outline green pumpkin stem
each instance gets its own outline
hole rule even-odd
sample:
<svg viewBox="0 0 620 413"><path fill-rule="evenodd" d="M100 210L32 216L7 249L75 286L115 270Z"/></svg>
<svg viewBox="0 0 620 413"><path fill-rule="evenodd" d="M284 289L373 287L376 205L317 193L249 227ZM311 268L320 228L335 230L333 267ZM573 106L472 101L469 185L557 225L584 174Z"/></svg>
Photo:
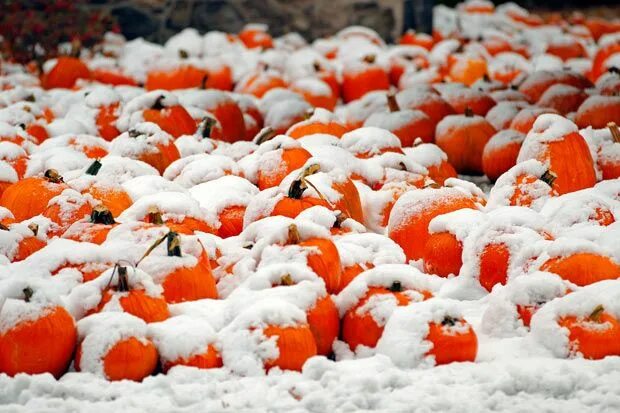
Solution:
<svg viewBox="0 0 620 413"><path fill-rule="evenodd" d="M102 163L98 160L100 159L96 159L88 168L85 172L85 173L89 175L96 176L101 168L102 167Z"/></svg>

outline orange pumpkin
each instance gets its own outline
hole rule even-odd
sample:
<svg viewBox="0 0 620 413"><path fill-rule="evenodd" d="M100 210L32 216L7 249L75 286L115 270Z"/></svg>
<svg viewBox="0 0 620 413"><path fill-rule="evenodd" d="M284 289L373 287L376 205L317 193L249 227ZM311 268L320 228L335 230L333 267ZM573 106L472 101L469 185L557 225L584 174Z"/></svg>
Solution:
<svg viewBox="0 0 620 413"><path fill-rule="evenodd" d="M309 118L303 121L297 123L292 126L286 131L286 135L296 139L309 135L316 134L327 134L335 136L339 138L349 130L341 123L337 119L333 114L323 109L319 108L314 110Z"/></svg>
<svg viewBox="0 0 620 413"><path fill-rule="evenodd" d="M161 129L167 132L176 138L182 135L190 135L196 132L197 127L195 122L184 107L180 105L175 105L168 107L164 107L162 104L163 96L156 100L152 107L143 111L143 117L146 122L151 122L155 123L161 127Z"/></svg>
<svg viewBox="0 0 620 413"><path fill-rule="evenodd" d="M424 263L424 270L426 273L433 274L443 277L447 277L452 274L458 275L462 266L462 252L463 248L462 243L458 240L454 234L446 231L431 234L428 239L425 246L423 255Z"/></svg>
<svg viewBox="0 0 620 413"><path fill-rule="evenodd" d="M100 245L105 241L110 230L117 225L112 214L108 208L103 205L98 205L93 208L88 220L76 222L67 229L62 236L63 238L83 242L89 242Z"/></svg>
<svg viewBox="0 0 620 413"><path fill-rule="evenodd" d="M307 359L317 354L317 347L310 327L307 325L300 325L283 327L274 325L270 325L263 329L263 334L268 338L275 337L279 353L278 358L265 361L265 367L267 371L274 367L278 367L283 370L288 370L301 371L304 364Z"/></svg>
<svg viewBox="0 0 620 413"><path fill-rule="evenodd" d="M400 197L394 206L388 224L388 236L403 248L408 260L423 258L424 249L429 238L428 225L432 219L436 216L464 208L476 209L476 204L473 199L457 189L451 188L429 188L409 192Z"/></svg>
<svg viewBox="0 0 620 413"><path fill-rule="evenodd" d="M273 47L273 40L267 31L268 29L266 26L258 24L248 24L237 34L238 38L242 41L247 48L252 49L254 48L269 49Z"/></svg>
<svg viewBox="0 0 620 413"><path fill-rule="evenodd" d="M558 324L562 327L568 329L569 334L568 336L570 349L571 353L581 353L585 359L601 359L607 356L616 355L620 355L620 322L611 314L606 311L602 305L598 305L587 317L566 316L559 319Z"/></svg>
<svg viewBox="0 0 620 413"><path fill-rule="evenodd" d="M342 96L344 101L349 102L363 97L366 93L377 90L388 90L390 86L390 82L388 74L383 68L375 63L376 55L368 55L361 61L355 62L351 65L345 65L343 73L342 88Z"/></svg>
<svg viewBox="0 0 620 413"><path fill-rule="evenodd" d="M84 62L77 58L66 56L60 56L57 60L55 64L51 70L43 75L41 79L42 86L46 89L59 88L73 88L78 79L86 79L90 78L90 71Z"/></svg>
<svg viewBox="0 0 620 413"><path fill-rule="evenodd" d="M46 171L43 177L32 177L21 180L7 187L0 198L0 206L7 207L13 214L16 221L22 221L33 217L42 213L45 209L51 199L60 194L69 187L64 182L62 177L54 170L51 169Z"/></svg>
<svg viewBox="0 0 620 413"><path fill-rule="evenodd" d="M0 332L0 372L13 376L19 373L35 374L50 373L58 378L66 372L76 345L77 337L75 322L70 314L62 307L50 303L46 310L34 317L18 322L14 325ZM23 291L23 299L28 307L35 305L29 303L34 293L31 287L25 287ZM12 305L10 297L4 306Z"/></svg>
<svg viewBox="0 0 620 413"><path fill-rule="evenodd" d="M604 180L619 178L620 176L620 163L615 154L618 153L618 147L620 147L620 130L615 123L612 122L607 125L612 136L613 143L610 145L601 147L598 154L598 160L597 158L598 165L602 172Z"/></svg>
<svg viewBox="0 0 620 413"><path fill-rule="evenodd" d="M478 347L477 337L472 327L465 320L461 319L460 320L447 316L439 323L433 322L429 323L429 331L425 339L433 344L432 348L425 355L434 357L436 365L440 365L455 362L475 361Z"/></svg>
<svg viewBox="0 0 620 413"><path fill-rule="evenodd" d="M596 129L605 128L609 122L617 122L620 118L620 96L612 96L594 95L585 100L578 109L574 119L576 124L581 128L585 128L591 126Z"/></svg>
<svg viewBox="0 0 620 413"><path fill-rule="evenodd" d="M515 165L522 144L525 137L525 135L517 131L504 130L497 133L488 141L484 148L482 156L482 168L485 175L493 182L497 180L503 173L507 171Z"/></svg>
<svg viewBox="0 0 620 413"><path fill-rule="evenodd" d="M473 112L468 111L463 115L454 115L446 117L437 126L435 139L437 144L448 156L449 161L459 173L479 174L483 172L482 158L483 152L485 146L496 132L492 125L482 117L478 116L474 116Z"/></svg>
<svg viewBox="0 0 620 413"><path fill-rule="evenodd" d="M559 195L594 186L596 182L594 163L588 146L583 137L579 134L576 126L569 121L557 115L547 114L539 117L534 124L533 128L525 140L517 161L521 162L525 160L534 158L549 166L549 171L556 176L551 186ZM556 128L562 128L561 136L557 136Z"/></svg>
<svg viewBox="0 0 620 413"><path fill-rule="evenodd" d="M163 321L170 317L167 303L162 296L154 296L147 294L143 288L135 288L130 283L126 267L116 265L112 272L108 286L102 293L102 298L98 305L90 313L100 312L115 295L119 297L118 300L120 306L124 312L131 314L143 320L148 323ZM113 278L116 273L116 280Z"/></svg>
<svg viewBox="0 0 620 413"><path fill-rule="evenodd" d="M119 103L114 103L110 105L100 107L96 116L95 121L99 135L107 141L111 141L119 135L120 133L116 126L116 122L119 114Z"/></svg>
<svg viewBox="0 0 620 413"><path fill-rule="evenodd" d="M48 236L52 237L61 235L75 222L91 215L92 207L88 199L77 192L72 190L68 190L51 199L47 207L42 213L43 216L48 218L55 224L48 232Z"/></svg>
<svg viewBox="0 0 620 413"><path fill-rule="evenodd" d="M592 253L584 252L580 253L574 253L564 257L553 257L548 260L541 266L541 270L557 274L564 279L569 281L579 286L583 286L607 279L616 279L620 278L620 266L608 257Z"/></svg>

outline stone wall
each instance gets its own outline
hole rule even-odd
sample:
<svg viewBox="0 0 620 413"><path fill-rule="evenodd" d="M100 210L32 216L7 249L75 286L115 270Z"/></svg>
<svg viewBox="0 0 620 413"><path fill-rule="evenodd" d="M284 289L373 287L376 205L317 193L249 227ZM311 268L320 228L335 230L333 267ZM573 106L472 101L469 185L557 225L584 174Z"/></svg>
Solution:
<svg viewBox="0 0 620 413"><path fill-rule="evenodd" d="M130 0L90 0L87 7L97 9L106 8L117 18L125 35L130 39L141 36L153 41L163 42L170 36L186 27L193 27L202 32L213 30L237 32L248 22L267 23L270 27L270 32L276 36L295 30L310 39L331 34L346 26L358 24L374 28L386 39L392 39L402 31L403 0Z"/></svg>

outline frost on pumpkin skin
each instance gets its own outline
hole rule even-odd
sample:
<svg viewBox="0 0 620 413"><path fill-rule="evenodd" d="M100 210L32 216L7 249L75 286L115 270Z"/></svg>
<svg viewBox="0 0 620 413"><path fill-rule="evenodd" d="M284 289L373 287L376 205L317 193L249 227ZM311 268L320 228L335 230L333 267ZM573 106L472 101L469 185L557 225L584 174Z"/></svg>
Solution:
<svg viewBox="0 0 620 413"><path fill-rule="evenodd" d="M282 300L273 300L271 301L261 301L247 307L227 326L220 331L220 335L222 346L222 358L225 366L241 376L253 376L265 374L265 362L276 359L280 354L277 344L278 336L267 338L263 331L270 325L282 327L293 327L307 325L306 314L296 306Z"/></svg>
<svg viewBox="0 0 620 413"><path fill-rule="evenodd" d="M143 344L147 344L147 324L142 320L125 312L102 312L85 317L77 323L81 352L79 367L81 372L88 372L102 377L107 378L104 363L104 358L113 347L118 343L126 339L134 338Z"/></svg>
<svg viewBox="0 0 620 413"><path fill-rule="evenodd" d="M178 315L167 320L155 323L150 323L147 327L147 336L156 345L161 362L164 365L182 360L187 360L194 356L205 352L209 346L213 346L217 352L220 346L218 337L216 332L210 324L206 320L186 315Z"/></svg>
<svg viewBox="0 0 620 413"><path fill-rule="evenodd" d="M582 288L577 291L550 302L543 306L532 318L531 331L534 339L548 349L557 357L578 357L583 356L580 352L577 343L577 348L573 347L569 340L569 330L558 323L563 317L574 316L578 318L587 317L599 306L616 319L620 318L620 291L617 281L607 281L596 283ZM598 325L591 325L593 329L604 329L609 328L609 321ZM620 353L620 346L616 344L616 351Z"/></svg>
<svg viewBox="0 0 620 413"><path fill-rule="evenodd" d="M335 300L336 306L338 307L341 317L348 311L356 306L359 301L363 298L368 291L370 287L383 287L388 288L392 286L395 281L399 282L404 292L411 291L412 297L421 301L422 297L422 292L428 292L433 293L438 291L445 281L438 277L425 274L413 267L405 264L384 264L376 268L370 269L362 273L357 277L342 291L338 295Z"/></svg>
<svg viewBox="0 0 620 413"><path fill-rule="evenodd" d="M117 128L121 131L126 131L133 127L137 127L140 123L144 122L143 111L152 108L157 101L164 107L171 107L179 104L178 98L171 92L160 90L147 92L130 100L123 106L122 111L116 123Z"/></svg>
<svg viewBox="0 0 620 413"><path fill-rule="evenodd" d="M431 367L435 365L435 356L427 354L433 349L433 343L427 340L430 330L429 323L441 324L447 317L455 321L453 325L444 327L444 334L454 335L465 334L473 330L469 324L463 321L462 311L458 301L436 298L432 299L396 309L385 326L385 330L376 347L377 353L387 355L394 364L402 368Z"/></svg>
<svg viewBox="0 0 620 413"><path fill-rule="evenodd" d="M488 300L488 305L484 312L481 322L481 331L493 337L506 338L516 336L524 336L528 333L531 317L541 308L551 301L579 289L580 288L551 273L537 271L526 276L513 278L505 287L498 288L491 293Z"/></svg>
<svg viewBox="0 0 620 413"><path fill-rule="evenodd" d="M218 218L214 211L210 211L201 207L198 201L193 198L188 194L180 192L159 192L155 194L142 196L137 200L118 217L118 222L132 222L145 220L153 210L159 212L164 222L174 222L182 224L185 218L193 218L210 227L214 228L218 222Z"/></svg>
<svg viewBox="0 0 620 413"><path fill-rule="evenodd" d="M190 188L198 184L216 179L226 175L241 175L241 170L235 161L226 156L210 154L197 154L176 160L168 166L163 174L163 177L186 188Z"/></svg>
<svg viewBox="0 0 620 413"><path fill-rule="evenodd" d="M296 140L284 135L278 135L260 144L254 152L240 159L238 163L243 172L243 174L247 179L256 184L261 176L269 178L269 177L287 172L288 165L283 162L282 156L285 150L301 148L301 144Z"/></svg>
<svg viewBox="0 0 620 413"><path fill-rule="evenodd" d="M119 271L117 266L111 266L95 279L77 286L65 297L67 304L69 310L76 320L80 320L90 312L96 310L103 298L105 293L108 288L120 288L120 284ZM150 275L143 271L132 267L126 267L127 283L127 289L144 291L145 295L155 298L161 296L163 290L161 286L154 283ZM98 312L114 311L115 312L124 312L123 308L119 300L123 297L127 296L128 292L117 291L112 294L110 299Z"/></svg>

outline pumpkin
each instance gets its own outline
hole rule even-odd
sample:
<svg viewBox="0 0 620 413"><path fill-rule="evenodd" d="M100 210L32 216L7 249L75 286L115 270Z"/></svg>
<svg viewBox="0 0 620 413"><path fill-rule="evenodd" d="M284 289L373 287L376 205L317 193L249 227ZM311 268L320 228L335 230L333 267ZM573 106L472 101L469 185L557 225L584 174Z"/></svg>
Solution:
<svg viewBox="0 0 620 413"><path fill-rule="evenodd" d="M327 292L331 294L339 290L340 284L340 279L342 271L338 250L333 242L328 239L314 237L301 240L298 228L294 223L289 226L288 240L287 244L297 246L306 252L307 265L325 282Z"/></svg>
<svg viewBox="0 0 620 413"><path fill-rule="evenodd" d="M430 51L434 44L433 37L425 33L418 33L411 29L408 29L401 37L398 44L405 45L413 45L422 47Z"/></svg>
<svg viewBox="0 0 620 413"><path fill-rule="evenodd" d="M449 68L449 76L452 81L462 83L468 86L470 86L487 74L487 63L484 59L476 57L464 55L455 54L449 56L448 60Z"/></svg>
<svg viewBox="0 0 620 413"><path fill-rule="evenodd" d="M110 149L110 153L115 155L131 157L142 161L149 164L162 174L171 163L180 158L180 154L174 143L173 137L153 123L142 123L117 137L111 144Z"/></svg>
<svg viewBox="0 0 620 413"><path fill-rule="evenodd" d="M279 74L273 70L265 69L267 70L260 70L254 73L249 74L236 85L235 91L239 93L253 95L258 98L262 98L266 93L273 89L282 88L286 88L287 84Z"/></svg>
<svg viewBox="0 0 620 413"><path fill-rule="evenodd" d="M253 153L259 155L258 159L252 159L258 169L256 176L256 183L259 189L262 190L279 185L286 176L293 171L303 167L312 156L310 153L295 141L288 140L283 137L279 137L272 141L269 140L275 135L272 129L266 129L256 138L255 143L262 145Z"/></svg>
<svg viewBox="0 0 620 413"><path fill-rule="evenodd" d="M156 278L163 288L163 295L167 303L177 303L187 301L192 301L207 298L217 298L218 294L207 254L202 249L198 256L183 255L181 245L181 238L176 232L168 231L165 235L157 240L146 252L146 257L141 260L140 266ZM166 241L166 257L148 257L155 247ZM165 268L160 268L162 260L167 263ZM158 274L153 273L157 270Z"/></svg>
<svg viewBox="0 0 620 413"><path fill-rule="evenodd" d="M411 147L418 137L425 143L429 143L434 140L435 130L435 126L430 118L422 111L409 109L401 110L394 94L387 94L389 113L376 113L370 116L364 123L364 127L378 127L390 131L400 139L402 147Z"/></svg>
<svg viewBox="0 0 620 413"><path fill-rule="evenodd" d="M132 205L132 200L124 189L119 185L111 184L104 180L99 181L95 178L90 182L86 182L86 189L83 189L81 182L71 181L69 184L75 188L81 188L83 193L87 193L93 198L101 203L111 212L113 216L117 216ZM86 181L90 181L87 177L96 177L102 166L102 162L96 159L85 171Z"/></svg>
<svg viewBox="0 0 620 413"><path fill-rule="evenodd" d="M516 162L521 162L525 160L534 158L548 165L550 173L556 176L551 186L559 195L590 187L596 183L596 179L593 160L588 146L584 139L578 132L577 126L568 120L558 115L546 114L539 117L534 124L533 128L528 134L524 142Z"/></svg>
<svg viewBox="0 0 620 413"><path fill-rule="evenodd" d="M525 135L517 131L504 130L499 132L492 136L485 146L482 155L482 168L485 175L493 182L497 180L503 173L507 171L515 165L522 144L525 138Z"/></svg>
<svg viewBox="0 0 620 413"><path fill-rule="evenodd" d="M265 369L269 370L274 367L278 367L283 370L288 370L301 371L303 365L307 359L317 354L317 349L313 334L309 326L305 325L287 327L273 326L270 325L263 329L263 334L268 338L275 337L279 353L278 358L265 361Z"/></svg>
<svg viewBox="0 0 620 413"><path fill-rule="evenodd" d="M46 89L59 88L65 88L69 89L74 87L78 79L86 79L90 78L90 71L84 62L77 58L66 56L60 56L56 61L51 70L43 75L41 79L42 86Z"/></svg>
<svg viewBox="0 0 620 413"><path fill-rule="evenodd" d="M479 174L483 172L482 157L484 148L496 131L490 123L480 116L475 116L472 111L468 111L463 115L454 115L448 116L441 121L437 126L435 139L437 144L448 156L448 160L459 173Z"/></svg>
<svg viewBox="0 0 620 413"><path fill-rule="evenodd" d="M425 245L423 255L425 272L443 277L447 277L452 274L458 275L462 266L462 243L457 239L455 235L446 231L431 234L428 239Z"/></svg>
<svg viewBox="0 0 620 413"><path fill-rule="evenodd" d="M7 299L0 313L4 318L6 313L12 316L19 314L28 314L27 318L21 320L17 318L15 324L6 326L0 331L0 372L13 376L20 373L34 374L49 373L58 378L66 372L76 345L77 337L75 322L70 314L62 307L52 302L46 302L32 301L33 295L39 293L28 286L22 289L22 296Z"/></svg>
<svg viewBox="0 0 620 413"><path fill-rule="evenodd" d="M350 102L360 98L369 92L377 90L388 90L390 86L390 82L388 74L383 68L375 63L376 56L371 54L366 56L360 61L355 61L345 65L343 70L342 91L342 97L345 102Z"/></svg>
<svg viewBox="0 0 620 413"><path fill-rule="evenodd" d="M143 111L143 117L146 122L152 122L158 125L164 131L176 138L182 135L189 134L193 134L196 130L196 124L184 107L180 105L175 105L167 107L163 106L163 96L154 101L156 102L149 108Z"/></svg>
<svg viewBox="0 0 620 413"><path fill-rule="evenodd" d="M124 312L131 314L143 320L148 323L163 321L170 317L167 303L161 295L158 296L146 291L136 270L132 268L131 279L129 276L127 267L116 265L113 269L105 272L100 276L102 280L107 280L106 286L102 293L102 297L99 303L90 313L95 313L104 310L107 304L114 299L118 299L118 304Z"/></svg>
<svg viewBox="0 0 620 413"><path fill-rule="evenodd" d="M542 70L531 73L519 86L518 91L526 95L530 103L538 102L541 97L547 89L556 84L564 84L576 87L580 89L585 89L592 86L591 82L583 76L574 72L566 70L554 71L546 71Z"/></svg>
<svg viewBox="0 0 620 413"><path fill-rule="evenodd" d="M464 208L476 209L476 204L473 199L457 189L451 188L432 188L431 187L408 192L401 196L396 202L392 210L388 224L388 236L403 248L408 260L422 258L425 247L429 237L428 224L436 216Z"/></svg>
<svg viewBox="0 0 620 413"><path fill-rule="evenodd" d="M620 355L620 322L612 314L608 313L602 305L598 305L587 317L578 317L570 315L562 317L558 320L558 324L562 327L568 330L568 337L570 349L573 354L578 352L582 354L584 358L591 359L601 359L609 355Z"/></svg>
<svg viewBox="0 0 620 413"><path fill-rule="evenodd" d="M196 88L204 87L209 75L206 70L196 67L191 65L181 65L180 67L170 70L161 70L149 71L144 85L145 89L149 91L158 89L169 90Z"/></svg>
<svg viewBox="0 0 620 413"><path fill-rule="evenodd" d="M115 103L103 106L99 108L96 116L95 121L99 135L107 141L111 141L121 133L116 126L117 119L120 112L119 107L119 103Z"/></svg>
<svg viewBox="0 0 620 413"><path fill-rule="evenodd" d="M88 220L74 222L62 235L63 238L83 242L89 242L100 245L105 241L110 230L117 225L112 214L108 208L103 205L98 205L93 208Z"/></svg>
<svg viewBox="0 0 620 413"><path fill-rule="evenodd" d="M434 126L447 116L455 113L454 108L441 96L432 89L418 90L413 88L401 91L396 96L396 98L400 108L405 108L413 110L418 110L424 112L431 120Z"/></svg>
<svg viewBox="0 0 620 413"><path fill-rule="evenodd" d="M74 365L76 371L85 371L98 374L111 381L128 380L141 381L156 370L158 359L157 349L154 344L146 338L146 324L142 320L127 313L105 312L88 316L78 322L78 330L81 341L76 353Z"/></svg>
<svg viewBox="0 0 620 413"><path fill-rule="evenodd" d="M92 209L91 201L76 191L70 190L65 190L59 195L51 199L47 207L42 213L43 216L48 218L55 224L48 232L48 236L52 237L61 235L75 222L91 215Z"/></svg>
<svg viewBox="0 0 620 413"><path fill-rule="evenodd" d="M620 266L610 258L606 256L588 252L578 252L562 257L553 257L547 260L539 269L557 274L563 278L579 286L583 286L607 279L615 279L620 278Z"/></svg>
<svg viewBox="0 0 620 413"><path fill-rule="evenodd" d="M594 95L589 97L580 105L574 118L576 124L581 128L585 128L590 126L596 129L605 128L609 122L617 122L620 118L620 96L612 96Z"/></svg>
<svg viewBox="0 0 620 413"><path fill-rule="evenodd" d="M16 221L22 221L33 217L42 213L46 208L50 200L61 193L68 188L57 171L50 169L45 172L44 176L40 177L30 177L19 181L7 187L0 198L0 205L10 210L13 214Z"/></svg>
<svg viewBox="0 0 620 413"><path fill-rule="evenodd" d="M490 243L485 246L480 256L479 265L479 271L478 278L480 283L487 291L491 291L494 285L499 284L506 285L508 269L510 258L510 252L507 246L503 243Z"/></svg>
<svg viewBox="0 0 620 413"><path fill-rule="evenodd" d="M432 347L425 355L434 357L436 366L455 362L475 361L478 347L477 337L472 327L463 319L456 319L447 315L440 323L433 322L429 323L429 330L425 340L432 343Z"/></svg>
<svg viewBox="0 0 620 413"><path fill-rule="evenodd" d="M428 176L440 185L443 185L445 180L449 178L453 178L457 177L457 173L453 166L448 161L447 155L435 144L425 144L421 141L415 141L413 147L404 149L405 154L414 161L428 170Z"/></svg>
<svg viewBox="0 0 620 413"><path fill-rule="evenodd" d="M286 131L286 135L296 139L309 135L316 134L327 134L335 136L339 138L349 130L330 112L322 108L318 108L313 111L311 116L307 119L293 125Z"/></svg>
<svg viewBox="0 0 620 413"><path fill-rule="evenodd" d="M115 69L110 69L100 68L98 69L93 69L91 72L91 79L94 81L105 84L117 86L122 85L133 86L137 86L138 84L135 79L129 76L124 74L119 70Z"/></svg>
<svg viewBox="0 0 620 413"><path fill-rule="evenodd" d="M555 174L549 170L547 166L536 160L529 160L524 162L518 163L512 168L499 177L495 185L490 192L489 201L489 205L506 205L530 207L534 209L539 210L549 197L558 196L557 192L551 187L556 178Z"/></svg>
<svg viewBox="0 0 620 413"><path fill-rule="evenodd" d="M565 35L563 36L558 36L553 38L547 46L545 53L557 56L564 61L571 59L583 58L587 56L587 52L583 44L572 36Z"/></svg>
<svg viewBox="0 0 620 413"><path fill-rule="evenodd" d="M332 111L335 107L337 103L337 97L328 83L318 78L303 78L295 81L290 84L289 88L293 91L303 96L304 99L313 107L317 108L317 107Z"/></svg>
<svg viewBox="0 0 620 413"><path fill-rule="evenodd" d="M611 121L607 126L611 134L613 142L609 145L602 146L599 150L597 162L600 169L602 170L603 180L619 178L620 176L620 163L616 155L620 147L620 130L616 124Z"/></svg>
<svg viewBox="0 0 620 413"><path fill-rule="evenodd" d="M561 84L556 84L549 87L543 94L538 101L536 105L540 107L555 109L559 114L566 115L569 113L577 111L581 104L585 101L588 96L583 90L573 86Z"/></svg>
<svg viewBox="0 0 620 413"><path fill-rule="evenodd" d="M526 134L532 129L533 125L536 120L540 115L549 113L556 114L560 114L554 109L549 108L529 107L525 107L513 118L509 126L510 129Z"/></svg>
<svg viewBox="0 0 620 413"><path fill-rule="evenodd" d="M220 368L223 364L218 344L216 342L216 334L208 323L199 318L189 316L181 315L162 322L148 324L148 337L157 347L163 372L167 372L171 368L177 366L187 366L201 369ZM186 342L192 344L180 351L174 345L181 334Z"/></svg>
<svg viewBox="0 0 620 413"><path fill-rule="evenodd" d="M242 41L247 48L252 49L254 48L269 49L273 47L273 40L271 36L267 33L268 28L266 25L256 24L248 24L237 34L238 38Z"/></svg>

